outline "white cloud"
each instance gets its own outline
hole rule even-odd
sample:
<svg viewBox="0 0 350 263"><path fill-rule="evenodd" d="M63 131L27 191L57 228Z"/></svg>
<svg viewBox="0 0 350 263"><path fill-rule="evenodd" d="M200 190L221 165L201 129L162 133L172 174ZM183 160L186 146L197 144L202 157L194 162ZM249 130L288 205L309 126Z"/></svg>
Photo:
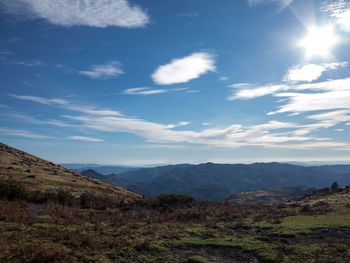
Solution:
<svg viewBox="0 0 350 263"><path fill-rule="evenodd" d="M174 59L168 64L162 65L158 67L151 77L156 84L163 85L167 85L179 83L185 83L193 79L197 78L201 75L206 73L209 71L215 71L215 62L212 54L204 52L197 52L199 53L194 53L189 56L181 58Z"/></svg>
<svg viewBox="0 0 350 263"><path fill-rule="evenodd" d="M47 139L51 137L47 136L46 136L34 133L29 131L23 130L17 130L4 128L0 128L0 135L5 135L12 136L29 138L34 139Z"/></svg>
<svg viewBox="0 0 350 263"><path fill-rule="evenodd" d="M98 65L93 65L90 70L83 71L79 71L80 74L96 79L103 78L109 78L118 76L125 73L123 71L121 68L121 63L117 61L113 61L106 64Z"/></svg>
<svg viewBox="0 0 350 263"><path fill-rule="evenodd" d="M68 138L68 139L73 140L81 141L90 142L102 142L103 140L101 139L89 137L81 136L71 136L69 137Z"/></svg>
<svg viewBox="0 0 350 263"><path fill-rule="evenodd" d="M2 7L9 13L25 16L28 18L40 18L45 19L56 25L65 26L81 26L102 27L114 26L131 28L144 26L149 22L149 18L147 14L143 9L136 5L130 5L128 0L4 0L2 3Z"/></svg>
<svg viewBox="0 0 350 263"><path fill-rule="evenodd" d="M168 92L168 90L162 89L151 89L147 87L142 87L138 88L132 88L124 90L123 93L129 95L149 95L160 94Z"/></svg>
<svg viewBox="0 0 350 263"><path fill-rule="evenodd" d="M298 82L302 81L311 82L321 77L322 73L326 71L327 70L333 70L338 68L339 67L344 67L348 65L348 63L344 62L337 62L333 63L311 64L304 64L298 65L289 69L288 70L287 74L284 76L283 80L289 82Z"/></svg>
<svg viewBox="0 0 350 263"><path fill-rule="evenodd" d="M219 79L220 81L224 81L228 80L228 77L224 76L220 76Z"/></svg>
<svg viewBox="0 0 350 263"><path fill-rule="evenodd" d="M333 17L337 24L339 24L343 30L348 31L350 31L350 3L349 1L341 0L329 0L331 1L326 1L324 6L320 9L323 11L329 13L331 17Z"/></svg>
<svg viewBox="0 0 350 263"><path fill-rule="evenodd" d="M334 129L334 131L341 132L345 131L343 130L345 129Z"/></svg>

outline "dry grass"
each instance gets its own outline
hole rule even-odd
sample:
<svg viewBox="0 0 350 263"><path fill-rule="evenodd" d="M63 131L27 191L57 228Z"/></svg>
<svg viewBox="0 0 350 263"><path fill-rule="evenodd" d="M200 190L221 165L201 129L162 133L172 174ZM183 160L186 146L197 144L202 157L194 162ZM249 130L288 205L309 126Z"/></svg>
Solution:
<svg viewBox="0 0 350 263"><path fill-rule="evenodd" d="M78 197L84 192L89 191L106 196L117 198L126 203L135 201L142 198L140 195L102 181L88 177L50 162L47 161L0 143L0 180L11 180L20 181L27 189L38 190L43 192L48 191L54 191L61 190L68 191L73 195Z"/></svg>

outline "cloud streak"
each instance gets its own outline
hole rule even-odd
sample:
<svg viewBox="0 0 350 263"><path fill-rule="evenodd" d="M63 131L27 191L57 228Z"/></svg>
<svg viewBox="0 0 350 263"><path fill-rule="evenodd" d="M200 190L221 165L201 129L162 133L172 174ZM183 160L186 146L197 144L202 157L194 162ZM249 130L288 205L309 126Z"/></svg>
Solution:
<svg viewBox="0 0 350 263"><path fill-rule="evenodd" d="M146 87L140 87L138 88L133 88L127 89L123 91L123 94L130 95L150 95L166 93L169 91L165 89L153 89Z"/></svg>
<svg viewBox="0 0 350 263"><path fill-rule="evenodd" d="M24 16L29 19L34 19L38 18L46 20L53 24L61 26L83 26L100 27L102 28L110 26L124 27L128 28L143 27L149 22L149 18L146 12L140 7L136 5L130 5L129 1L125 0L4 0L1 5L5 12L12 14Z"/></svg>
<svg viewBox="0 0 350 263"><path fill-rule="evenodd" d="M17 130L5 128L0 127L0 134L5 135L19 137L23 137L33 139L46 139L51 138L51 137L34 133L29 131L23 130Z"/></svg>
<svg viewBox="0 0 350 263"><path fill-rule="evenodd" d="M94 79L109 78L116 77L125 73L123 71L121 68L121 63L117 61L113 61L106 64L97 65L93 65L90 70L86 70L80 71L78 73L89 77Z"/></svg>
<svg viewBox="0 0 350 263"><path fill-rule="evenodd" d="M260 4L275 3L279 4L283 8L287 7L289 5L294 1L292 0L248 0L248 3L249 7L253 7Z"/></svg>
<svg viewBox="0 0 350 263"><path fill-rule="evenodd" d="M154 82L159 85L167 85L181 83L185 83L191 80L198 78L202 75L210 71L216 71L215 62L212 54L204 52L197 52L199 53L194 53L186 57L174 59L169 63L164 65L159 66L151 76Z"/></svg>
<svg viewBox="0 0 350 263"><path fill-rule="evenodd" d="M103 140L101 139L89 137L83 136L71 136L69 137L68 138L68 139L73 140L79 141L92 142L103 142Z"/></svg>
<svg viewBox="0 0 350 263"><path fill-rule="evenodd" d="M53 106L57 106L63 109L68 110L99 116L100 115L105 115L118 116L122 115L120 112L112 110L102 109L95 109L95 108L82 105L75 105L64 99L57 99L59 98L49 99L45 98L36 96L24 96L22 95L8 94L12 97L22 100L34 102L45 105Z"/></svg>

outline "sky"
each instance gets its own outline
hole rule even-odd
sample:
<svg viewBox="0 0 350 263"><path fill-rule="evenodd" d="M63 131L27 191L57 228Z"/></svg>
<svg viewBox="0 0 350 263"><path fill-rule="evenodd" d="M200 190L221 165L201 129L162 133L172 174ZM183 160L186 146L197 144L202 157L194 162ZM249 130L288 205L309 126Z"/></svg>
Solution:
<svg viewBox="0 0 350 263"><path fill-rule="evenodd" d="M165 164L214 162L231 163L307 161L350 162L350 1L343 0L150 0L0 0L0 141L51 161L62 163L88 163L133 165L137 166Z"/></svg>

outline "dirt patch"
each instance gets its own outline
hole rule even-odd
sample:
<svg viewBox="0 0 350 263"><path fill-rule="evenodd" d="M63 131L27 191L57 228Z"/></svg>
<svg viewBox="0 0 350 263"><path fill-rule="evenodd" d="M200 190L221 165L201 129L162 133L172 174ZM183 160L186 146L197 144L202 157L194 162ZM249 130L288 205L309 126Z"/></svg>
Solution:
<svg viewBox="0 0 350 263"><path fill-rule="evenodd" d="M201 247L188 246L180 248L172 249L170 251L176 262L182 262L192 256L201 256L205 258L210 261L220 263L259 263L258 259L254 256L246 252L241 249L229 247L199 246Z"/></svg>

